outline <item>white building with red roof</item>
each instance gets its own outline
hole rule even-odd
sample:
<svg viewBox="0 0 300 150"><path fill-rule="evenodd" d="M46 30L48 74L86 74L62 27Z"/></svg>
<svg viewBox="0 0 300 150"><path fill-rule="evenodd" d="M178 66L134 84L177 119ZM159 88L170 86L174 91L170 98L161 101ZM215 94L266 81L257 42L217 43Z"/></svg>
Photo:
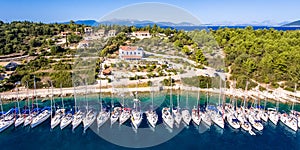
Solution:
<svg viewBox="0 0 300 150"><path fill-rule="evenodd" d="M143 48L135 46L120 46L119 51L119 55L120 59L129 60L138 60L142 59L144 55L144 52Z"/></svg>
<svg viewBox="0 0 300 150"><path fill-rule="evenodd" d="M149 31L135 31L137 32L132 32L132 36L138 38L138 39L151 38L151 33L150 35Z"/></svg>

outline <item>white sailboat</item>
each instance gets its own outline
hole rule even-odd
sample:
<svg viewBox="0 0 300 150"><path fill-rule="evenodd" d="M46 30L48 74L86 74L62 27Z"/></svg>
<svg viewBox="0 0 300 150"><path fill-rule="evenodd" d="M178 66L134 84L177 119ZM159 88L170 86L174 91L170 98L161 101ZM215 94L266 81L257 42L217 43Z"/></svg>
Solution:
<svg viewBox="0 0 300 150"><path fill-rule="evenodd" d="M140 105L140 103L139 99L136 98L132 101L134 101L134 106L132 112L131 121L133 126L135 130L137 130L142 121L143 117L142 118L142 113L140 109L141 109L139 105Z"/></svg>
<svg viewBox="0 0 300 150"><path fill-rule="evenodd" d="M97 127L100 128L110 117L110 111L105 108L103 108L103 104L101 94L101 78L100 81L100 89L99 93L100 107L100 111L97 117Z"/></svg>
<svg viewBox="0 0 300 150"><path fill-rule="evenodd" d="M289 128L296 132L298 129L298 124L297 119L295 115L293 115L294 109L294 100L292 103L292 109L290 114L285 114L287 113L281 114L280 119L281 122ZM295 95L296 93L297 86L295 83Z"/></svg>
<svg viewBox="0 0 300 150"><path fill-rule="evenodd" d="M50 107L44 107L38 115L33 118L32 117L32 121L30 125L31 125L31 128L33 128L39 125L49 118L51 116L52 112L52 108ZM35 75L34 77L34 91L35 99L37 107L38 110L38 106L36 92L36 88Z"/></svg>
<svg viewBox="0 0 300 150"><path fill-rule="evenodd" d="M6 113L4 115L3 109L1 96L0 94L1 113L2 111L0 121L0 133L2 132L11 126L14 122L14 113L15 109L11 109Z"/></svg>
<svg viewBox="0 0 300 150"><path fill-rule="evenodd" d="M73 116L72 125L72 130L76 129L81 123L83 119L83 112L79 110L78 110L77 106L76 91L75 85L73 85L74 95L74 99L75 105L74 110L75 108L75 112Z"/></svg>
<svg viewBox="0 0 300 150"><path fill-rule="evenodd" d="M138 98L137 87L138 84L136 84L136 88L135 99L133 100L134 102L134 106L132 112L131 121L133 126L135 130L137 130L142 121L142 119L143 119L141 110L140 101Z"/></svg>
<svg viewBox="0 0 300 150"><path fill-rule="evenodd" d="M83 129L84 133L92 124L95 120L96 118L96 114L93 109L89 109L88 101L86 97L87 95L87 83L85 83L86 85L85 99L87 103L86 109L86 113L84 117L82 123L83 121L83 125L84 131Z"/></svg>
<svg viewBox="0 0 300 150"><path fill-rule="evenodd" d="M62 118L60 124L60 129L62 130L66 127L72 122L73 118L73 116L71 112L69 112L64 116Z"/></svg>
<svg viewBox="0 0 300 150"><path fill-rule="evenodd" d="M155 128L156 124L158 120L158 116L156 112L153 107L154 107L153 96L153 91L151 91L151 100L152 104L150 109L147 111L146 110L146 115L148 123L150 126L150 127Z"/></svg>
<svg viewBox="0 0 300 150"><path fill-rule="evenodd" d="M223 117L220 111L220 109L215 108L217 107L211 106L210 113L211 111L210 115L212 120L216 125L222 129L224 129L224 122ZM221 89L221 77L220 80L220 90L219 97L219 101L218 108L221 104L220 102L222 90Z"/></svg>
<svg viewBox="0 0 300 150"><path fill-rule="evenodd" d="M194 106L194 108L192 110L192 120L198 127L200 125L201 119L201 115L199 105L200 94L198 89L197 105L198 106Z"/></svg>
<svg viewBox="0 0 300 150"><path fill-rule="evenodd" d="M170 107L168 107L164 107L162 110L162 118L164 123L166 124L168 128L173 129L174 121L174 119L172 115L171 110L170 108L171 107L172 109L172 79L170 79L171 85L170 93Z"/></svg>
<svg viewBox="0 0 300 150"><path fill-rule="evenodd" d="M207 91L206 96L206 104L205 109L201 116L201 119L204 124L210 127L212 123L210 115L209 115L207 107L209 102L208 100L209 98L208 99L209 94ZM207 85L207 90L208 88L208 83Z"/></svg>
<svg viewBox="0 0 300 150"><path fill-rule="evenodd" d="M17 118L15 122L15 127L17 127L22 124L24 123L25 119L25 114L21 114L21 112L19 104L18 89L17 90L17 98L16 102L17 100L18 111L18 115L16 115L16 119Z"/></svg>
<svg viewBox="0 0 300 150"><path fill-rule="evenodd" d="M180 96L178 91L177 98L177 107L173 107L172 110L173 115L174 117L175 123L179 128L180 122L181 124L182 116L180 110L181 109L179 105L179 96Z"/></svg>
<svg viewBox="0 0 300 150"><path fill-rule="evenodd" d="M54 109L57 111L55 111L55 114L53 118L51 117L51 129L53 129L59 124L60 124L62 118L65 114L65 110L63 101L62 92L62 83L61 86L61 95L62 107L64 108L58 109L56 110L56 109L54 105ZM52 98L51 99L52 103L54 101L53 98L54 98L53 91L53 86L51 81L52 94ZM51 116L52 116L52 110L51 112ZM55 105L55 102L54 104ZM51 106L52 108L52 105Z"/></svg>
<svg viewBox="0 0 300 150"><path fill-rule="evenodd" d="M124 95L123 97L123 106L119 119L119 124L121 125L125 123L131 116L131 108L127 107L125 107L124 99Z"/></svg>
<svg viewBox="0 0 300 150"><path fill-rule="evenodd" d="M186 101L186 108L182 109L181 114L182 112L182 119L185 125L189 126L191 119L192 119L188 108L188 94L187 92Z"/></svg>

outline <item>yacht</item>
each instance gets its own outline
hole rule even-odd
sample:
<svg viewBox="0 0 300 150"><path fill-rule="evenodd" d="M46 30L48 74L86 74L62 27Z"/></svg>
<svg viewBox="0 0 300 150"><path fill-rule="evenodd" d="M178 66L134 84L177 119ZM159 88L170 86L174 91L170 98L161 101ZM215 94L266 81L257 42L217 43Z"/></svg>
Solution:
<svg viewBox="0 0 300 150"><path fill-rule="evenodd" d="M59 123L60 125L61 120L65 113L65 109L57 109L53 118L51 118L51 129L54 129Z"/></svg>
<svg viewBox="0 0 300 150"><path fill-rule="evenodd" d="M11 109L6 113L3 115L1 116L3 117L0 121L0 133L10 127L15 121L14 116L16 115L14 115L16 112L15 113L16 109L12 109L14 108ZM1 105L2 107L2 103L1 101Z"/></svg>
<svg viewBox="0 0 300 150"><path fill-rule="evenodd" d="M208 99L209 95L209 94L207 91L206 98L206 103L205 110L202 112L201 119L204 124L210 127L212 123L211 118L208 111L207 107L209 102L208 100L209 98ZM207 85L207 90L208 88L208 83Z"/></svg>
<svg viewBox="0 0 300 150"><path fill-rule="evenodd" d="M240 124L239 121L233 114L229 113L229 115L228 113L226 119L228 123L231 127L235 129L239 129L240 128Z"/></svg>
<svg viewBox="0 0 300 150"><path fill-rule="evenodd" d="M16 118L15 123L15 127L17 127L22 124L24 123L26 114L25 111L26 113L25 109L21 114L21 112L19 104L19 98L17 93L17 101L16 99L18 108L18 114L14 117ZM18 88L17 91L19 91Z"/></svg>
<svg viewBox="0 0 300 150"><path fill-rule="evenodd" d="M276 108L268 108L267 111L269 120L275 125L277 125L277 124L279 120L279 115Z"/></svg>
<svg viewBox="0 0 300 150"><path fill-rule="evenodd" d="M200 112L198 107L197 109L194 105L194 108L192 110L192 121L198 126L199 126L201 121L201 117Z"/></svg>
<svg viewBox="0 0 300 150"><path fill-rule="evenodd" d="M141 107L139 105L140 101L138 99L134 99L134 104L135 106L133 107L131 119L132 124L135 130L137 130L142 121L143 117L142 116L142 112L138 109L141 109L137 107Z"/></svg>
<svg viewBox="0 0 300 150"><path fill-rule="evenodd" d="M110 117L110 111L105 108L102 108L99 113L97 117L97 127L100 128Z"/></svg>
<svg viewBox="0 0 300 150"><path fill-rule="evenodd" d="M167 126L168 127L171 129L173 128L174 123L174 119L172 115L171 116L170 108L168 107L164 107L162 110L162 117L163 121Z"/></svg>
<svg viewBox="0 0 300 150"><path fill-rule="evenodd" d="M191 119L192 119L188 108L188 95L187 93L186 102L186 108L180 110L183 110L181 111L182 117L182 119L185 125L188 126L189 126Z"/></svg>
<svg viewBox="0 0 300 150"><path fill-rule="evenodd" d="M298 126L296 118L294 116L286 114L287 113L284 113L280 115L280 121L289 128L293 130L293 131L297 131L298 130Z"/></svg>
<svg viewBox="0 0 300 150"><path fill-rule="evenodd" d="M131 116L131 108L125 107L121 109L123 110L122 111L119 118L119 124L121 125L125 123Z"/></svg>
<svg viewBox="0 0 300 150"><path fill-rule="evenodd" d="M209 107L208 105L208 110L209 110L212 122L214 123L219 127L223 129L224 129L224 122L223 118L221 114L216 108L215 106L210 105Z"/></svg>
<svg viewBox="0 0 300 150"><path fill-rule="evenodd" d="M111 121L111 126L119 119L122 108L120 107L114 107L112 112L111 113L110 119Z"/></svg>
<svg viewBox="0 0 300 150"><path fill-rule="evenodd" d="M27 125L31 124L33 118L37 116L40 112L40 108L34 108L33 110L29 112L29 115L25 117L24 124L24 126L29 126Z"/></svg>
<svg viewBox="0 0 300 150"><path fill-rule="evenodd" d="M88 128L92 125L96 118L96 113L92 110L87 110L87 112L85 116L86 117L84 117L82 122L83 122L84 131L88 130L86 129Z"/></svg>
<svg viewBox="0 0 300 150"><path fill-rule="evenodd" d="M98 130L110 117L110 111L103 107L103 103L101 95L102 94L101 89L102 88L101 84L101 80L100 79L99 89L100 89L99 93L100 107L100 111L97 117L97 124ZM100 63L100 67L101 69L101 65Z"/></svg>
<svg viewBox="0 0 300 150"><path fill-rule="evenodd" d="M251 124L255 130L256 129L258 131L262 131L264 127L263 126L259 117L258 114L251 113L248 115L248 119Z"/></svg>
<svg viewBox="0 0 300 150"><path fill-rule="evenodd" d="M80 111L75 112L74 116L73 114L72 126L72 130L76 129L82 122L83 121L83 117L84 113L83 112L79 110Z"/></svg>
<svg viewBox="0 0 300 150"><path fill-rule="evenodd" d="M151 100L152 104L150 109L149 110L145 112L147 118L148 124L151 126L149 127L155 128L156 124L158 120L158 116L156 112L153 107L154 107L153 97L153 93L151 90Z"/></svg>
<svg viewBox="0 0 300 150"><path fill-rule="evenodd" d="M81 123L83 119L83 112L79 110L78 110L77 106L76 91L75 85L73 85L74 100L75 106L74 105L75 113L73 116L72 123L72 128L73 132L75 128L76 129Z"/></svg>
<svg viewBox="0 0 300 150"><path fill-rule="evenodd" d="M181 111L180 113L179 99L179 93L178 91L177 100L177 106L172 108L172 112L174 117L175 124L179 126L181 122L182 118Z"/></svg>
<svg viewBox="0 0 300 150"><path fill-rule="evenodd" d="M62 130L66 127L72 122L73 118L73 116L71 112L69 112L64 116L62 118L60 124L60 129Z"/></svg>
<svg viewBox="0 0 300 150"><path fill-rule="evenodd" d="M51 109L50 107L46 107L41 110L43 112L39 114L35 117L33 119L31 123L31 128L33 128L37 126L42 123L50 117L51 113Z"/></svg>

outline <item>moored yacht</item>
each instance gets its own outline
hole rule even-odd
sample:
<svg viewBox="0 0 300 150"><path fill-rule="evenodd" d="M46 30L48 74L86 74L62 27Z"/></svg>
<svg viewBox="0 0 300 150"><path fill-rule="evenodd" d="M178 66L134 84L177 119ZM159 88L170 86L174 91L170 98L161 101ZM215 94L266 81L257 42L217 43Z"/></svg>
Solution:
<svg viewBox="0 0 300 150"><path fill-rule="evenodd" d="M298 130L298 126L296 118L294 116L286 114L287 113L284 113L280 115L280 121L289 128L293 130L293 131L297 131Z"/></svg>
<svg viewBox="0 0 300 150"><path fill-rule="evenodd" d="M50 117L51 113L51 109L50 107L46 107L41 110L43 112L39 114L35 117L33 119L31 123L31 128L33 128L37 126L42 123Z"/></svg>
<svg viewBox="0 0 300 150"><path fill-rule="evenodd" d="M135 130L137 130L142 121L143 117L142 119L142 111L141 113L139 103L141 102L137 99L132 100L134 101L134 106L132 112L131 121L133 126Z"/></svg>
<svg viewBox="0 0 300 150"><path fill-rule="evenodd" d="M72 121L73 120L73 116L71 112L69 112L64 116L62 118L60 124L60 128L61 130L68 126Z"/></svg>
<svg viewBox="0 0 300 150"><path fill-rule="evenodd" d="M87 114L86 112L85 118L84 116L82 123L83 121L84 132L92 125L96 118L96 112L95 114L94 110L90 109L91 110L87 109Z"/></svg>

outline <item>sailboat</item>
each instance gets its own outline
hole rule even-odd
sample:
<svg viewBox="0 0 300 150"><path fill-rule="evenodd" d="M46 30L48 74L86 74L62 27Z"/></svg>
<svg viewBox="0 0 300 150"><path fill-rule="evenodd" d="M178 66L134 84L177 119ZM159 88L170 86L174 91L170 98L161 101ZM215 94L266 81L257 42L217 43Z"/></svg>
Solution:
<svg viewBox="0 0 300 150"><path fill-rule="evenodd" d="M171 110L170 108L171 107L172 109L172 79L170 79L171 85L170 93L170 107L168 107L164 107L162 110L162 117L163 121L167 126L168 127L171 129L173 128L174 123L174 119L172 115Z"/></svg>
<svg viewBox="0 0 300 150"><path fill-rule="evenodd" d="M74 106L75 112L73 116L72 125L72 129L74 132L74 128L75 130L81 123L83 119L83 112L79 110L78 109L76 96L76 92L75 83L73 86L74 97L75 107Z"/></svg>
<svg viewBox="0 0 300 150"><path fill-rule="evenodd" d="M87 103L86 109L86 113L84 119L83 117L83 122L84 132L90 127L95 120L96 118L96 114L93 109L89 109L88 100L86 99L87 93L87 82L85 82L86 86L85 99Z"/></svg>
<svg viewBox="0 0 300 150"><path fill-rule="evenodd" d="M112 110L110 118L111 122L111 127L116 121L117 123L118 118L119 119L121 112L122 108L117 106L115 108L114 103L113 96L114 92L114 88L112 86L112 91L111 95L112 99L111 98L111 103L113 110Z"/></svg>
<svg viewBox="0 0 300 150"><path fill-rule="evenodd" d="M125 99L123 94L122 96L122 108L121 113L119 119L119 125L121 125L125 123L131 116L131 108L125 106Z"/></svg>
<svg viewBox="0 0 300 150"><path fill-rule="evenodd" d="M178 127L180 125L182 118L182 116L180 110L179 101L180 95L179 97L179 92L178 90L177 99L177 107L173 107L172 110L173 115L174 117L175 123Z"/></svg>
<svg viewBox="0 0 300 150"><path fill-rule="evenodd" d="M298 129L298 125L296 117L293 115L291 114L293 113L287 114L288 113L283 113L282 115L281 113L280 120L281 122L289 128L296 132ZM294 112L294 100L292 103L292 108L291 112ZM297 88L297 87L295 84L295 93Z"/></svg>
<svg viewBox="0 0 300 150"><path fill-rule="evenodd" d="M138 98L137 90L136 90L135 99L133 99L134 103L134 106L132 111L131 120L133 126L135 130L137 130L142 121L142 119L143 119L141 110L140 101ZM137 89L137 83L136 85L136 89Z"/></svg>
<svg viewBox="0 0 300 150"><path fill-rule="evenodd" d="M123 107L119 118L119 124L121 125L125 123L131 116L131 108L127 107L125 107L125 102L124 104L125 99L124 101L124 96L122 96L123 98L122 99L123 103Z"/></svg>
<svg viewBox="0 0 300 150"><path fill-rule="evenodd" d="M221 103L220 102L222 90L221 89L221 77L220 80L220 87L219 100L218 109L214 106L209 106L208 108L210 111L210 115L213 122L218 126L223 129L224 129L224 122L222 114L222 112L220 112L220 107Z"/></svg>
<svg viewBox="0 0 300 150"><path fill-rule="evenodd" d="M207 91L206 95L206 104L205 109L201 116L201 119L203 123L210 127L212 122L211 123L211 118L208 112L207 105L208 107L209 100L208 102L209 97L208 99L209 93L210 92ZM208 83L207 84L207 89L208 90Z"/></svg>
<svg viewBox="0 0 300 150"><path fill-rule="evenodd" d="M28 96L28 101L29 115L25 117L24 124L24 126L26 126L30 124L31 124L32 121L34 117L35 117L40 113L40 109L38 107L36 108L33 107L34 99L32 99L32 110L30 110L30 99ZM28 87L28 81L26 81L27 83L27 89Z"/></svg>
<svg viewBox="0 0 300 150"><path fill-rule="evenodd" d="M31 126L31 128L33 128L41 124L42 123L50 117L52 113L52 108L50 107L44 107L41 111L41 113L40 113L32 119ZM38 108L37 98L36 93L36 88L35 75L34 77L34 92L37 108Z"/></svg>
<svg viewBox="0 0 300 150"><path fill-rule="evenodd" d="M17 100L18 112L19 112L17 116L16 114L16 118L17 118L15 122L15 127L17 127L22 124L23 124L25 120L24 116L25 118L25 114L26 113L22 114L20 109L19 102L18 91L19 91L17 88L17 98L16 102Z"/></svg>
<svg viewBox="0 0 300 150"><path fill-rule="evenodd" d="M146 110L146 115L148 123L149 124L151 128L155 128L156 124L158 120L158 116L155 110L154 109L153 95L153 91L151 89L151 106L149 110L147 112Z"/></svg>
<svg viewBox="0 0 300 150"><path fill-rule="evenodd" d="M199 105L200 96L200 92L199 91L201 90L198 90L197 102L197 106L194 106L193 110L192 108L192 120L198 127L200 125L201 119L201 115L199 106L200 104Z"/></svg>
<svg viewBox="0 0 300 150"><path fill-rule="evenodd" d="M8 128L13 124L15 120L14 119L14 115L16 110L14 108L10 109L7 113L4 114L3 109L1 95L0 97L1 105L1 109L2 113L0 123L0 133Z"/></svg>
<svg viewBox="0 0 300 150"><path fill-rule="evenodd" d="M186 108L182 109L181 113L182 115L182 119L185 125L189 126L191 119L192 119L188 108L188 95L189 95L187 92L186 99Z"/></svg>
<svg viewBox="0 0 300 150"><path fill-rule="evenodd" d="M64 108L58 109L55 111L55 114L53 118L51 116L51 129L54 129L59 123L60 125L61 119L65 114L65 111L63 99L62 88L62 83L61 85L61 95L62 107ZM51 101L55 101L52 99L54 98L53 91L53 86L51 81L52 95ZM54 105L54 109L56 109L55 107ZM55 106L55 103L54 104Z"/></svg>
<svg viewBox="0 0 300 150"><path fill-rule="evenodd" d="M260 113L259 111L260 117L264 122L266 122L268 121L268 114L266 110L266 106L267 102L265 98L264 103L264 107L262 108L260 108Z"/></svg>
<svg viewBox="0 0 300 150"><path fill-rule="evenodd" d="M97 117L97 127L100 128L110 117L110 111L103 107L103 103L101 95L101 78L100 80L100 89L99 93L100 107L100 111Z"/></svg>

